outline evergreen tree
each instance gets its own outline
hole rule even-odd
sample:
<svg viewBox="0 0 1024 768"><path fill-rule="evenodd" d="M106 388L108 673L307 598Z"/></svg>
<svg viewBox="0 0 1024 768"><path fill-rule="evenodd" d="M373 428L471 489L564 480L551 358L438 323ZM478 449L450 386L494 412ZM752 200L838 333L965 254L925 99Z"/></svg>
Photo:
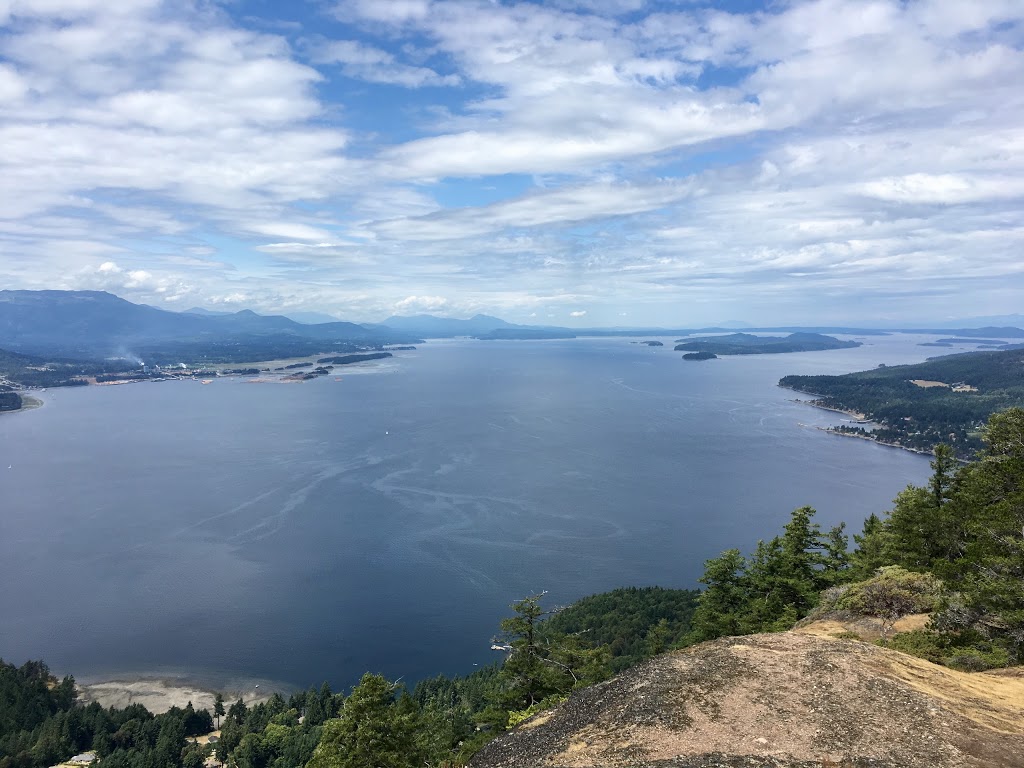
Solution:
<svg viewBox="0 0 1024 768"><path fill-rule="evenodd" d="M224 699L223 695L218 691L215 696L214 705L214 715L216 719L217 728L220 729L220 718L225 715Z"/></svg>
<svg viewBox="0 0 1024 768"><path fill-rule="evenodd" d="M548 649L541 641L540 630L541 620L550 613L539 604L543 594L534 594L511 605L515 616L501 620L500 626L510 650L499 675L500 688L497 694L497 703L505 710L517 710L529 707L554 693L571 689L572 683L561 668L548 662Z"/></svg>
<svg viewBox="0 0 1024 768"><path fill-rule="evenodd" d="M422 764L424 756L415 738L419 717L415 702L397 706L395 699L396 686L380 676L367 673L344 702L337 719L330 720L324 725L320 742L306 768L417 768Z"/></svg>
<svg viewBox="0 0 1024 768"><path fill-rule="evenodd" d="M962 555L961 543L964 533L963 506L949 502L957 500L960 474L957 462L951 448L941 444L935 447L935 457L931 463L933 473L926 488L910 486L898 495L886 524L889 533L885 551L888 564L897 564L909 570L929 571Z"/></svg>
<svg viewBox="0 0 1024 768"><path fill-rule="evenodd" d="M1024 660L1024 408L1012 408L991 417L983 433L986 449L978 461L968 467L961 478L955 504L964 514L963 556L954 565L954 572L959 577L958 586L971 618L989 635L1004 643L1016 661Z"/></svg>
<svg viewBox="0 0 1024 768"><path fill-rule="evenodd" d="M840 529L835 535L836 542L829 544L821 533L820 526L812 521L816 510L806 505L793 511L781 537L777 537L766 544L760 543L748 569L750 593L752 597L750 631L772 631L789 628L795 620L805 616L817 602L820 591L829 585L830 573L827 569L831 561L824 553L836 545L842 534Z"/></svg>
<svg viewBox="0 0 1024 768"><path fill-rule="evenodd" d="M909 486L898 494L886 523L889 534L885 556L889 564L895 564L912 571L925 571L931 567L936 553L931 545L935 533L934 528L937 523L937 509L934 503L934 497L928 489L914 486Z"/></svg>
<svg viewBox="0 0 1024 768"><path fill-rule="evenodd" d="M845 533L845 521L830 529L824 541L824 558L823 577L830 585L848 579L850 575L849 571L851 566L850 554L848 550L849 544L848 538Z"/></svg>
<svg viewBox="0 0 1024 768"><path fill-rule="evenodd" d="M879 516L873 513L865 519L861 534L854 534L854 539L857 546L850 557L850 578L855 581L863 580L871 577L878 568L891 563L885 553L891 548L889 541L891 536L887 527Z"/></svg>
<svg viewBox="0 0 1024 768"><path fill-rule="evenodd" d="M699 581L708 587L698 597L698 606L692 618L692 638L695 642L743 633L750 600L745 560L738 549L729 549L718 557L705 562L704 574Z"/></svg>

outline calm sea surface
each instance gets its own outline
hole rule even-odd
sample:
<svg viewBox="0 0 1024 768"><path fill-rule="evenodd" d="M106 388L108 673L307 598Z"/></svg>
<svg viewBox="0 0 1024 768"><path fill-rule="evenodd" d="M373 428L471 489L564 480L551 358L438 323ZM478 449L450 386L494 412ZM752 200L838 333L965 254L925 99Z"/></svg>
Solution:
<svg viewBox="0 0 1024 768"><path fill-rule="evenodd" d="M0 656L12 662L43 657L54 670L86 680L140 673L183 674L216 686L263 680L303 687L326 679L339 688L369 670L408 680L439 673L464 673L493 659L488 645L510 601L543 589L556 604L622 585L695 586L704 560L733 545L746 549L779 531L793 507L813 504L824 527L845 520L856 532L867 513L884 511L899 489L928 477L928 458L822 432L813 426L838 423L842 416L792 402L797 395L774 386L787 373L838 373L921 359L936 351L916 346L921 337L869 337L860 349L686 362L667 345L655 350L621 339L527 342L438 341L366 369L302 384L252 383L240 379L49 390L44 408L0 418Z"/></svg>

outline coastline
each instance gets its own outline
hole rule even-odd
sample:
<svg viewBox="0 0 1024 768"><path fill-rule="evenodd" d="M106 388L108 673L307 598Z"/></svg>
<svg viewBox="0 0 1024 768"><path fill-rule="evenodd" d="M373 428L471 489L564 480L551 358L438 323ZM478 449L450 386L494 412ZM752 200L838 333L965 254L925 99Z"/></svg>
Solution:
<svg viewBox="0 0 1024 768"><path fill-rule="evenodd" d="M814 401L810 400L792 399L790 402L806 405L822 410L836 413L840 413L849 416L859 422L863 422L870 421L867 415L860 412L847 409L835 408L821 405ZM796 392L800 390L790 390ZM814 394L812 393L804 393L807 394Z"/></svg>
<svg viewBox="0 0 1024 768"><path fill-rule="evenodd" d="M831 427L825 427L817 426L813 428L832 434L843 437L848 437L865 440L881 446L894 448L925 456L933 456L933 452L909 447L894 443L881 441L876 438L872 437L870 433L863 434L850 432L845 432L839 431Z"/></svg>
<svg viewBox="0 0 1024 768"><path fill-rule="evenodd" d="M20 392L22 403L21 407L15 410L10 410L0 411L0 414L13 414L33 410L42 407L45 403L45 401L39 398Z"/></svg>
<svg viewBox="0 0 1024 768"><path fill-rule="evenodd" d="M870 420L866 414L852 410L828 407L816 403L812 401L807 401L795 400L794 402L802 403L821 410L837 413L849 416L857 422L868 422Z"/></svg>
<svg viewBox="0 0 1024 768"><path fill-rule="evenodd" d="M865 433L847 432L840 431L833 427L814 426L813 428L834 435L845 437L850 437L869 441L877 445L901 450L924 456L933 456L933 452L901 445L897 443L887 442L878 439L869 432ZM846 415L861 423L870 422L869 416L853 410L827 407L810 400L792 399L791 402L809 406L821 410ZM796 392L801 391L785 387L781 387ZM814 393L803 393L812 395Z"/></svg>
<svg viewBox="0 0 1024 768"><path fill-rule="evenodd" d="M85 683L76 682L79 701L85 704L96 702L105 707L124 708L132 704L140 704L154 714L160 714L174 707L185 708L190 701L196 710L207 709L212 713L217 690L184 680L165 677L133 676L129 678ZM249 705L268 700L275 691L272 686L264 687L255 683L251 685L232 685L221 691L226 707L240 698Z"/></svg>

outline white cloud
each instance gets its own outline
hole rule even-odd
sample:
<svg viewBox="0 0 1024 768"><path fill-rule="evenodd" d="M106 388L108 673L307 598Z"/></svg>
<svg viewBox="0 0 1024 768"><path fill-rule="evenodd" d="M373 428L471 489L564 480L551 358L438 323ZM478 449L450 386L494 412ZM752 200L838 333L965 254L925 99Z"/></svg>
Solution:
<svg viewBox="0 0 1024 768"><path fill-rule="evenodd" d="M1003 301L1008 313L1024 286L1019 257L1024 240L1024 13L1016 0L958 3L935 0L795 0L740 14L685 2L654 7L635 0L559 0L548 3L354 0L334 6L329 26L301 29L231 17L235 6L135 0L12 0L0 6L0 199L0 283L14 287L102 287L155 303L184 296L207 305L306 308L374 320L394 311L503 311L519 320L587 305L591 323L629 311L631 322L684 322L697 304L720 305L707 320L838 311L856 299L869 311L922 312Z"/></svg>
<svg viewBox="0 0 1024 768"><path fill-rule="evenodd" d="M454 86L462 82L458 75L442 75L427 67L413 66L398 62L393 55L379 48L354 40L334 40L323 45L316 51L315 58L319 63L340 65L343 73L349 77L374 83L392 84L415 88L427 85L442 86Z"/></svg>
<svg viewBox="0 0 1024 768"><path fill-rule="evenodd" d="M587 312L586 310L580 310L578 311L573 311L569 313L569 316L573 318L580 318L586 316Z"/></svg>
<svg viewBox="0 0 1024 768"><path fill-rule="evenodd" d="M448 299L442 296L421 296L411 295L395 303L394 308L397 313L428 312L442 310L448 307L449 303Z"/></svg>
<svg viewBox="0 0 1024 768"><path fill-rule="evenodd" d="M254 222L244 225L244 229L260 234L299 240L325 241L331 238L330 233L323 229L296 222Z"/></svg>

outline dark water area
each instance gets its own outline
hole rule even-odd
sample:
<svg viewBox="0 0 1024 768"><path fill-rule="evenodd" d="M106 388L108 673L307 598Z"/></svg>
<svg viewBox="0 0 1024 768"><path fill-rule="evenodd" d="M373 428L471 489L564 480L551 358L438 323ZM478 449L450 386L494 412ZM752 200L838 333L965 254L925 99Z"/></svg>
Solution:
<svg viewBox="0 0 1024 768"><path fill-rule="evenodd" d="M928 458L814 429L844 417L793 402L798 396L775 385L789 373L837 373L925 359L919 336L869 337L860 349L684 362L670 345L653 349L621 339L526 342L438 341L364 368L301 384L253 383L240 379L47 390L42 409L0 417L0 657L16 662L43 657L54 670L85 680L139 674L182 674L216 687L259 679L301 688L324 680L345 688L367 670L410 681L439 673L465 673L494 659L489 644L510 601L544 589L556 604L622 585L695 586L704 560L734 545L747 551L779 531L793 508L810 503L824 527L844 520L856 532L867 514L886 510L897 491L928 476Z"/></svg>

